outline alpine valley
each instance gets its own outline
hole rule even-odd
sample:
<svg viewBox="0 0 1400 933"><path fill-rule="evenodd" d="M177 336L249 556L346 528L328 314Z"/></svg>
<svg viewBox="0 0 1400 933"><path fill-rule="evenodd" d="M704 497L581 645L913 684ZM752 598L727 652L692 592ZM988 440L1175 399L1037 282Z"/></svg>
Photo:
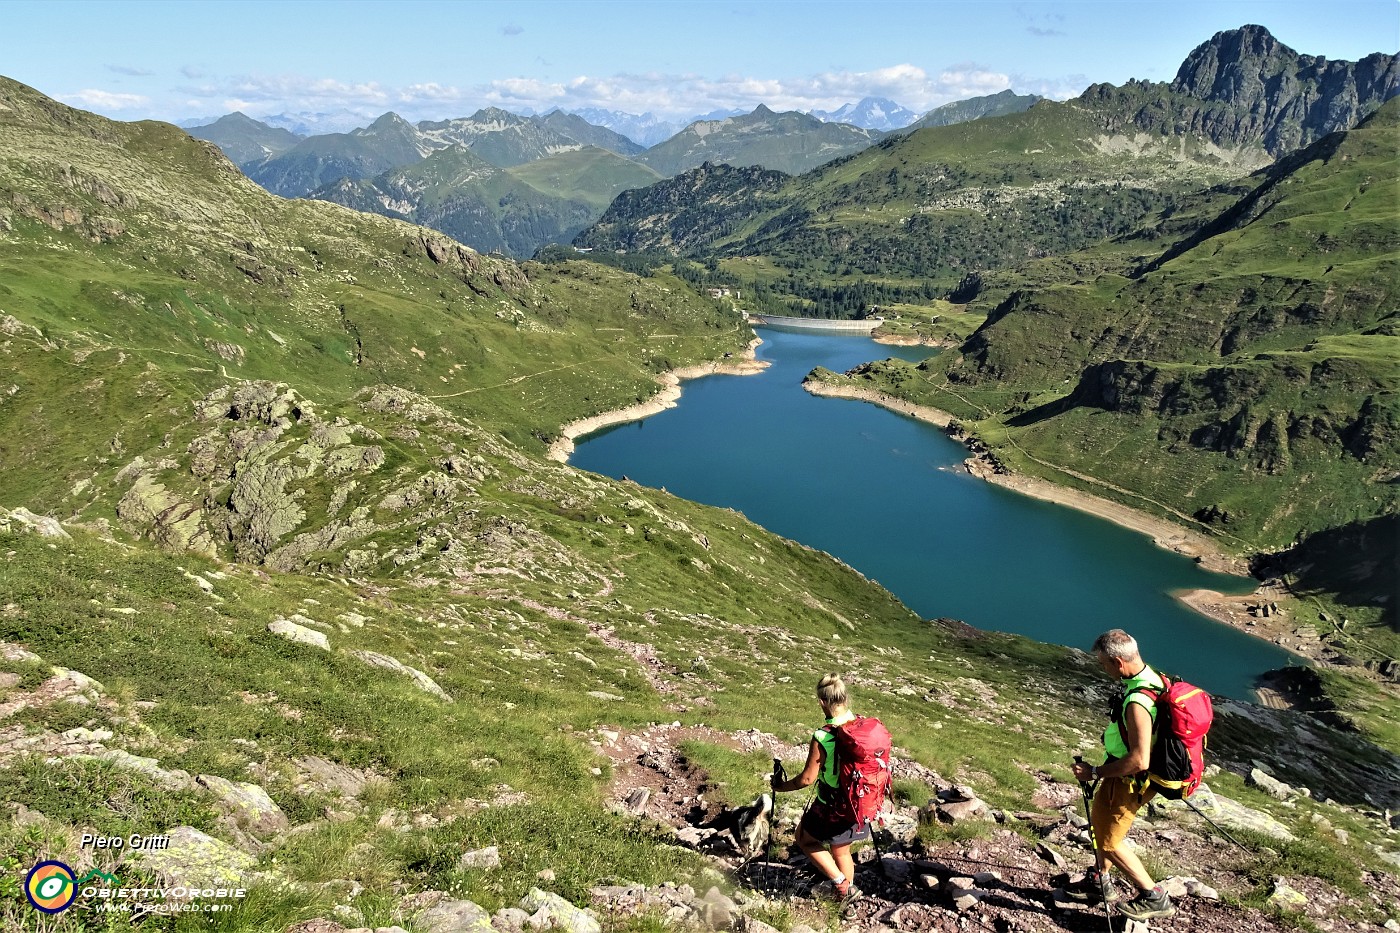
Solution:
<svg viewBox="0 0 1400 933"><path fill-rule="evenodd" d="M1302 56L1250 25L1204 42L1171 83L1092 87L1076 100L970 100L911 130L890 100L821 115L757 111L695 122L646 148L612 130L626 115L504 112L411 124L390 113L354 132L301 137L235 114L190 133L161 122L116 123L0 77L0 929L41 931L190 930L308 933L569 930L1094 930L1104 914L1066 900L1063 885L1093 860L1069 759L1093 750L1113 688L1085 652L917 615L850 566L723 510L549 458L571 425L665 407L680 379L757 369L747 311L827 317L883 315L882 338L947 346L923 363L889 360L807 377L810 388L950 412L978 470L1083 489L1191 528L1271 582L1257 622L1315 660L1269 677L1261 704L1219 700L1199 813L1162 800L1143 813L1133 839L1178 904L1173 930L1369 931L1400 923L1400 641L1395 604L1400 405L1396 312L1400 66L1392 54L1346 63ZM792 842L804 795L766 796L773 759L799 769L816 719L811 683L822 670L849 671L859 710L878 714L896 737L895 785L881 848L862 849L854 904L820 900ZM57 914L34 909L33 871L60 863L74 891ZM106 909L105 885L156 899L139 917ZM821 120L859 112L878 129ZM187 909L220 889L220 911ZM913 542L931 529L890 527Z"/></svg>

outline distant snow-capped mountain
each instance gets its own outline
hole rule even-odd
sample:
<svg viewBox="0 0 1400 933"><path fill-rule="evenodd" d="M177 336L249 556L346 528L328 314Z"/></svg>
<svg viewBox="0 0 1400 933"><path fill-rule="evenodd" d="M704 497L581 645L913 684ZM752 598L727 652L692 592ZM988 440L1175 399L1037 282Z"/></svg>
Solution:
<svg viewBox="0 0 1400 933"><path fill-rule="evenodd" d="M872 97L866 97L857 103L844 105L833 112L811 111L811 115L824 122L835 122L844 123L867 129L889 131L903 128L918 119L918 114L888 99Z"/></svg>
<svg viewBox="0 0 1400 933"><path fill-rule="evenodd" d="M596 108L582 108L564 112L573 114L596 126L605 127L644 147L650 147L671 137L691 121L677 122L663 120L649 112L639 115Z"/></svg>

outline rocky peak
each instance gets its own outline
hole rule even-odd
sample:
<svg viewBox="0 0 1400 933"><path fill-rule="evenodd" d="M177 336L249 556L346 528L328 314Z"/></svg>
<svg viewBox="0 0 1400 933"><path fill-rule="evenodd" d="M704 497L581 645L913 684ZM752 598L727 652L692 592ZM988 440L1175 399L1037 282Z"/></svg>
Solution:
<svg viewBox="0 0 1400 933"><path fill-rule="evenodd" d="M1338 61L1299 53L1280 42L1263 26L1250 25L1218 33L1188 54L1169 89L1207 103L1199 112L1184 114L1194 131L1202 131L1220 144L1261 144L1274 157L1308 144L1332 132L1351 128L1400 91L1400 58L1393 54L1375 53L1358 62Z"/></svg>
<svg viewBox="0 0 1400 933"><path fill-rule="evenodd" d="M1316 61L1310 56L1302 56L1276 40L1266 28L1256 25L1247 25L1238 29L1219 32L1191 52L1182 64L1172 85L1172 89L1198 98L1233 101L1266 78L1278 75L1292 67L1296 68L1302 63Z"/></svg>
<svg viewBox="0 0 1400 933"><path fill-rule="evenodd" d="M369 135L388 132L401 133L407 130L411 131L412 127L401 117L390 110L378 118L367 128L356 131L356 135Z"/></svg>

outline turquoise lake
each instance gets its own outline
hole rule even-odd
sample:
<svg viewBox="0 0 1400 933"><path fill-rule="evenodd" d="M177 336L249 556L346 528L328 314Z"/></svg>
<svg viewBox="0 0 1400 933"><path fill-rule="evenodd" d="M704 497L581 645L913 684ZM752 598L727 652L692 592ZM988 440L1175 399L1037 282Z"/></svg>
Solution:
<svg viewBox="0 0 1400 933"><path fill-rule="evenodd" d="M953 617L979 627L1087 649L1099 632L1121 626L1136 636L1148 662L1226 696L1250 700L1252 679L1266 670L1300 662L1281 649L1198 615L1170 594L1194 587L1241 593L1252 591L1253 581L1204 571L1189 559L1158 548L1144 536L1080 512L1001 489L958 470L967 452L932 426L860 401L814 397L801 388L801 379L817 365L840 372L871 359L923 359L929 349L884 347L864 337L785 332L764 327L757 358L772 363L761 375L715 376L685 382L679 406L641 421L608 428L581 440L569 462L576 467L657 487L694 501L735 509L772 531L830 553L882 584L922 617Z"/></svg>

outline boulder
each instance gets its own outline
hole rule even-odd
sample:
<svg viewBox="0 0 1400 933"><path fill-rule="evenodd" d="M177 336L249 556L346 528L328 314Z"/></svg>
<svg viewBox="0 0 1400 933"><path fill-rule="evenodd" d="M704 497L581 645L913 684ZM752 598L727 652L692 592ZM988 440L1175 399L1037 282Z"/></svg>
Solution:
<svg viewBox="0 0 1400 933"><path fill-rule="evenodd" d="M1294 841L1296 837L1282 824L1268 815L1252 809L1212 791L1207 784L1203 784L1190 799L1189 804L1226 829L1240 829L1254 831L1282 841ZM1152 802L1152 807L1159 812L1183 815L1186 819L1200 819L1191 812L1187 801L1159 799Z"/></svg>
<svg viewBox="0 0 1400 933"><path fill-rule="evenodd" d="M0 528L7 529L17 525L19 530L24 530L37 534L43 538L66 539L71 538L56 519L50 517L37 515L22 507L10 511L0 510Z"/></svg>
<svg viewBox="0 0 1400 933"><path fill-rule="evenodd" d="M139 772L145 775L162 788L172 791L189 790L195 786L188 772L180 770L163 770L156 759L133 755L121 749L107 749L95 756L123 769Z"/></svg>
<svg viewBox="0 0 1400 933"><path fill-rule="evenodd" d="M960 800L943 803L937 807L938 816L941 821L949 823L957 823L977 820L986 821L992 820L991 811L984 802L975 798L970 800Z"/></svg>
<svg viewBox="0 0 1400 933"><path fill-rule="evenodd" d="M123 860L123 864L130 864L141 870L153 872L166 886L196 888L243 887L248 884L251 872L257 862L255 857L191 827L181 826L168 832L168 846L164 849L131 849Z"/></svg>
<svg viewBox="0 0 1400 933"><path fill-rule="evenodd" d="M295 643L306 645L326 651L330 650L328 639L325 633L299 625L286 619L278 619L267 625L269 631Z"/></svg>
<svg viewBox="0 0 1400 933"><path fill-rule="evenodd" d="M536 888L532 888L519 904L520 908L531 914L530 924L538 928L558 927L569 933L601 933L601 924L587 912L577 907L558 895Z"/></svg>
<svg viewBox="0 0 1400 933"><path fill-rule="evenodd" d="M711 887L703 897L697 899L693 904L696 917L705 928L712 930L729 930L741 913L734 901L720 891L718 887Z"/></svg>
<svg viewBox="0 0 1400 933"><path fill-rule="evenodd" d="M501 862L498 847L493 845L485 848L465 852L459 859L459 869L492 869L501 867Z"/></svg>
<svg viewBox="0 0 1400 933"><path fill-rule="evenodd" d="M1290 912L1301 911L1308 903L1307 897L1291 887L1281 878L1274 878L1274 889L1268 899L1268 903L1281 911Z"/></svg>
<svg viewBox="0 0 1400 933"><path fill-rule="evenodd" d="M413 923L414 929L426 933L492 933L493 929L490 916L486 911L471 901L445 898L433 906L416 914Z"/></svg>
<svg viewBox="0 0 1400 933"><path fill-rule="evenodd" d="M1299 794L1289 785L1274 778L1258 768L1253 768L1248 775L1247 783L1251 784L1270 796L1279 800L1286 800Z"/></svg>
<svg viewBox="0 0 1400 933"><path fill-rule="evenodd" d="M408 676L419 689L451 703L452 697L445 691L429 676L423 672L404 664L393 657L370 651L350 651L350 655L367 664Z"/></svg>
<svg viewBox="0 0 1400 933"><path fill-rule="evenodd" d="M207 790L217 798L219 807L230 816L239 827L259 839L267 839L286 831L290 825L288 818L262 787L251 783L231 781L214 775L199 775L195 780L197 784Z"/></svg>
<svg viewBox="0 0 1400 933"><path fill-rule="evenodd" d="M530 915L517 907L499 909L491 918L492 928L499 933L523 933L529 926Z"/></svg>
<svg viewBox="0 0 1400 933"><path fill-rule="evenodd" d="M906 813L890 813L884 815L884 830L896 841L905 844L912 843L917 836L919 822L917 818Z"/></svg>

